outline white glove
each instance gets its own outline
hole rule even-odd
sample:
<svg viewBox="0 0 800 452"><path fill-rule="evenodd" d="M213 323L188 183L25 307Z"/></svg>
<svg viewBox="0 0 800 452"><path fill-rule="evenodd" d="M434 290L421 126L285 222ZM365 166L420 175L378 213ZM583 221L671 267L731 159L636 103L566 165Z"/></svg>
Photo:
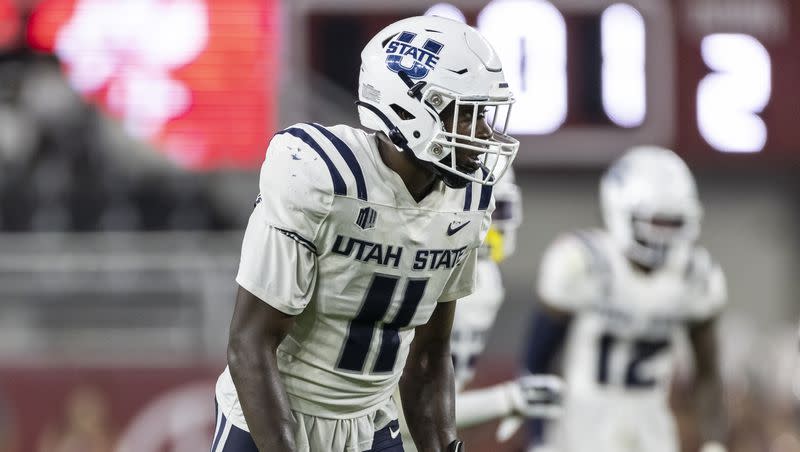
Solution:
<svg viewBox="0 0 800 452"><path fill-rule="evenodd" d="M700 452L727 452L727 448L723 445L719 443L714 441L710 441L703 444L700 449Z"/></svg>
<svg viewBox="0 0 800 452"><path fill-rule="evenodd" d="M528 418L538 417L551 419L560 417L562 411L562 397L564 390L564 383L560 377L553 375L525 375L504 385L513 411L513 415Z"/></svg>

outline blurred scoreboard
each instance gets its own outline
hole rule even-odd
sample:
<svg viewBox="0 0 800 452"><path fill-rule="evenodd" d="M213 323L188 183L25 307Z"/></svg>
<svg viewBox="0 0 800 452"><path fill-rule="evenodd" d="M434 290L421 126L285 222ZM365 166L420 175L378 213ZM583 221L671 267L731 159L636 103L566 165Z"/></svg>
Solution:
<svg viewBox="0 0 800 452"><path fill-rule="evenodd" d="M24 35L29 47L58 55L71 86L119 120L131 135L150 142L182 168L201 170L230 167L249 168L258 166L276 122L279 33L278 0L44 0L36 2L25 25ZM0 18L9 17L16 1L0 0ZM7 31L15 22L5 20Z"/></svg>
<svg viewBox="0 0 800 452"><path fill-rule="evenodd" d="M522 164L591 165L603 164L633 144L652 143L673 147L695 164L777 165L787 161L800 162L800 21L800 4L784 0L556 0L493 0L483 3L426 5L397 11L326 8L323 1L307 14L309 65L355 94L359 55L342 56L341 48L360 49L373 34L389 23L409 15L434 14L465 21L479 29L493 43L503 62L507 78L517 94L509 128L523 143L518 159Z"/></svg>

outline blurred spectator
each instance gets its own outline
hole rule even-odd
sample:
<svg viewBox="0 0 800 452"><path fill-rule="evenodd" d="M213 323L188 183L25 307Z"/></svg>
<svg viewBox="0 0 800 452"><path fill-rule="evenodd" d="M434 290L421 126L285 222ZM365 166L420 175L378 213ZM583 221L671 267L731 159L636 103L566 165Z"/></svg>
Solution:
<svg viewBox="0 0 800 452"><path fill-rule="evenodd" d="M79 387L72 392L67 399L61 419L45 428L39 440L38 452L112 452L115 436L110 425L110 414L107 400L100 391L92 387Z"/></svg>
<svg viewBox="0 0 800 452"><path fill-rule="evenodd" d="M24 39L26 14L22 7L4 0L0 0L0 172L0 231L89 231L114 230L228 229L237 226L217 204L202 176L183 172L147 144L129 136L119 124L82 99L69 85L55 56L36 52L29 47Z"/></svg>

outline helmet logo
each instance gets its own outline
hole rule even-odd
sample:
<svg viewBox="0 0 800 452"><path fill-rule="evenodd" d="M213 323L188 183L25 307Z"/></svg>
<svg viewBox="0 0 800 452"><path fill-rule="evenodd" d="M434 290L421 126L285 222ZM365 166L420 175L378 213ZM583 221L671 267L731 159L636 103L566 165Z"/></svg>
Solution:
<svg viewBox="0 0 800 452"><path fill-rule="evenodd" d="M396 73L405 72L411 79L421 79L427 76L430 70L434 68L438 62L440 53L444 46L443 44L431 39L426 39L421 48L411 44L417 34L411 32L403 31L385 47L387 55L386 62L388 68Z"/></svg>

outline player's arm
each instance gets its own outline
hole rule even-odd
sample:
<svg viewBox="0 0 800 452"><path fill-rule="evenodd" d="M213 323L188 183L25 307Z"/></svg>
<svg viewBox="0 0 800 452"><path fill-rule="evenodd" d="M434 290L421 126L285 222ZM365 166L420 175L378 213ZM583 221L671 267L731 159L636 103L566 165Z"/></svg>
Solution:
<svg viewBox="0 0 800 452"><path fill-rule="evenodd" d="M533 374L552 373L554 360L563 346L574 313L594 295L593 276L590 271L589 255L584 244L576 236L567 235L559 238L550 245L542 258L536 290L538 301L534 307L530 323L528 345L525 357L525 364L528 371Z"/></svg>
<svg viewBox="0 0 800 452"><path fill-rule="evenodd" d="M595 276L591 270L591 253L587 251L585 244L576 235L567 235L559 238L551 244L544 254L540 267L536 291L539 301L534 307L529 330L530 334L526 356L526 366L528 371L534 374L549 373L552 369L553 363L564 342L574 313L595 296L596 290Z"/></svg>
<svg viewBox="0 0 800 452"><path fill-rule="evenodd" d="M554 362L562 349L572 320L572 313L568 310L554 308L552 304L546 300L543 300L534 307L525 357L525 368L532 374L540 374L555 373ZM536 418L529 421L527 427L530 444L536 446L546 443L544 418Z"/></svg>
<svg viewBox="0 0 800 452"><path fill-rule="evenodd" d="M532 374L542 374L555 372L554 364L558 355L563 348L574 314L578 311L596 295L596 275L592 273L591 254L584 242L576 235L565 235L557 239L548 247L541 262L536 291L538 296L538 301L535 305L532 314L525 358L526 369ZM528 424L531 443L536 444L545 443L544 432L544 422L540 419L535 419Z"/></svg>
<svg viewBox="0 0 800 452"><path fill-rule="evenodd" d="M229 368L250 433L258 449L264 451L295 451L295 446L292 425L293 421L286 392L279 377L276 354L277 347L288 333L294 323L294 317L277 310L239 286L234 314L232 318L227 356Z"/></svg>
<svg viewBox="0 0 800 452"><path fill-rule="evenodd" d="M553 364L563 345L572 320L572 312L555 308L545 300L535 305L529 329L530 333L525 362L528 372L535 374L553 373Z"/></svg>
<svg viewBox="0 0 800 452"><path fill-rule="evenodd" d="M716 332L716 323L715 319L711 319L691 325L689 332L690 342L695 355L694 404L699 420L702 434L706 443L703 448L703 452L721 452L725 450L722 446L726 441L728 427L726 414L723 405L723 387L719 370L718 347Z"/></svg>
<svg viewBox="0 0 800 452"><path fill-rule="evenodd" d="M229 368L248 427L258 448L263 451L294 451L292 420L287 394L278 373L276 350L294 325L294 317L304 311L313 296L317 278L317 255L315 239L320 225L329 212L332 199L330 176L323 162L310 157L313 151L307 149L303 141L289 134L278 134L272 139L262 166L259 184L260 192L243 238L240 264L236 280L240 287L230 330L228 357Z"/></svg>
<svg viewBox="0 0 800 452"><path fill-rule="evenodd" d="M510 416L525 418L554 418L559 416L561 411L560 402L563 384L560 378L554 375L546 375L551 373L551 363L558 352L568 328L569 314L557 314L554 309L542 306L540 310L547 310L547 315L538 312L534 315L528 356L533 356L536 364L532 366L530 358L526 367L531 374L522 375L518 378L488 387L460 392L456 399L456 423L459 428L466 428L493 420Z"/></svg>
<svg viewBox="0 0 800 452"><path fill-rule="evenodd" d="M426 325L417 327L400 384L400 393L406 421L417 449L423 451L446 451L448 446L457 438L455 422L455 399L454 372L450 352L450 335L456 306L456 302L439 302Z"/></svg>
<svg viewBox="0 0 800 452"><path fill-rule="evenodd" d="M693 396L694 412L698 419L701 432L705 443L700 451L704 452L724 452L728 429L727 417L724 409L723 392L719 363L718 342L716 331L717 320L727 300L727 292L725 276L721 268L712 261L709 254L704 249L697 249L693 258L693 271L690 276L696 290L690 315L695 320L689 323L688 330L690 345L694 354L695 370L693 385Z"/></svg>
<svg viewBox="0 0 800 452"><path fill-rule="evenodd" d="M554 375L525 375L513 380L483 388L459 392L456 397L456 424L458 428L466 428L509 416L516 416L524 418L557 418L561 412L560 402L563 384L560 378Z"/></svg>

